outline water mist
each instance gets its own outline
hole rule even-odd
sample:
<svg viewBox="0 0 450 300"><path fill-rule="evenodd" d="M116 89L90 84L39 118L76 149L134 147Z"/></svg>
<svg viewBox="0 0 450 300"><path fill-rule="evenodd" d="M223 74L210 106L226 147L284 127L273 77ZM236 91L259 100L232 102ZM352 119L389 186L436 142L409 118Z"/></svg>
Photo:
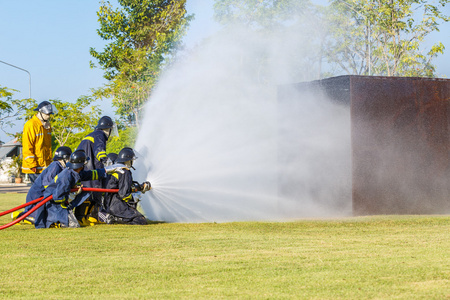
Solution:
<svg viewBox="0 0 450 300"><path fill-rule="evenodd" d="M245 30L231 30L211 38L164 74L146 106L142 125L135 147L140 155L137 165L136 178L141 181L149 180L154 188L147 193L141 203L148 219L172 222L215 222L257 220L277 220L344 215L351 212L350 186L350 119L349 108L331 102L322 95L314 94L280 105L277 99L277 85L269 82L293 82L287 69L289 61L282 62L284 52L281 40L273 41L265 35L257 36ZM293 36L289 37L291 47L299 47L304 41L293 42ZM261 65L261 56L268 62L264 71L258 69Z"/></svg>

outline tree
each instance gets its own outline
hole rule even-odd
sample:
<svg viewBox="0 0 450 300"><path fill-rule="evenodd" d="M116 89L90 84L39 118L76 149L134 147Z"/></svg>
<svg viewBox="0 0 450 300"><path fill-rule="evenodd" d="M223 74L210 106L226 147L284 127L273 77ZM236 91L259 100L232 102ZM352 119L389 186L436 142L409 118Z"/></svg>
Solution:
<svg viewBox="0 0 450 300"><path fill-rule="evenodd" d="M76 147L84 136L87 131L91 132L101 116L101 111L98 106L91 106L93 98L85 96L81 96L73 103L60 100L48 100L54 105L58 111L57 114L53 115L51 120L52 130L52 135L55 141L55 144L53 148L66 145L72 147ZM27 99L25 103L28 108L23 115L24 119L29 119L37 113L33 109L37 107L36 101L32 99Z"/></svg>
<svg viewBox="0 0 450 300"><path fill-rule="evenodd" d="M321 60L322 54L319 50L323 39L322 31L318 23L318 8L306 0L215 0L214 7L214 17L220 24L224 25L224 30L231 29L236 38L246 29L243 39L240 43L243 54L239 60L244 64L247 71L253 72L252 76L261 84L265 85L269 83L275 84L288 81L301 81L319 78L321 71Z"/></svg>
<svg viewBox="0 0 450 300"><path fill-rule="evenodd" d="M220 23L225 25L232 24L241 24L255 28L262 28L266 29L271 28L282 27L283 22L301 14L309 5L308 1L290 0L215 0L214 7L214 18Z"/></svg>
<svg viewBox="0 0 450 300"><path fill-rule="evenodd" d="M386 1L380 0L333 0L330 6L330 11L327 16L330 30L330 37L325 48L329 62L338 65L340 69L348 74L399 76L428 76L433 77L435 73L435 67L431 62L438 54L443 54L444 46L441 42L432 45L427 52L422 51L422 47L426 37L431 33L439 30L440 22L446 22L450 19L440 11L450 0L440 0L439 4L433 5L424 0L390 0Z"/></svg>
<svg viewBox="0 0 450 300"><path fill-rule="evenodd" d="M24 108L23 103L19 100L13 98L13 92L17 91L9 88L0 86L0 129L4 131L4 126L10 126L10 127L14 125L14 120L18 120Z"/></svg>
<svg viewBox="0 0 450 300"><path fill-rule="evenodd" d="M134 147L138 132L136 127L129 127L122 130L119 130L119 137L115 136L108 139L108 142L107 149L109 153L119 153L122 148L127 147Z"/></svg>
<svg viewBox="0 0 450 300"><path fill-rule="evenodd" d="M100 98L112 97L113 105L118 109L118 113L127 121L131 121L138 125L140 110L149 97L153 87L157 80L163 65L173 53L179 44L181 39L192 16L186 15L185 0L117 0L121 8L114 9L109 1L102 1L98 13L100 28L97 32L101 38L111 42L100 52L91 47L90 51L91 55L98 60L99 65L105 72L104 77L110 82L102 88L95 91L94 95ZM95 65L91 61L91 66Z"/></svg>

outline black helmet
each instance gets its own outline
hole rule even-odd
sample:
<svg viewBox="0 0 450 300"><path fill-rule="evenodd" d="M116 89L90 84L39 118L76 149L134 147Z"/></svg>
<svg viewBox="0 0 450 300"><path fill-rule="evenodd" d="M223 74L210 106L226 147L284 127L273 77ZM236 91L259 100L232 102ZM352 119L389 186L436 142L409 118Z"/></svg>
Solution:
<svg viewBox="0 0 450 300"><path fill-rule="evenodd" d="M34 111L38 111L45 114L53 114L57 113L57 111L55 107L49 102L48 101L44 101L40 103L36 109L34 109Z"/></svg>
<svg viewBox="0 0 450 300"><path fill-rule="evenodd" d="M118 157L118 154L114 153L110 153L106 155L108 156L107 157L111 162L113 164L115 163Z"/></svg>
<svg viewBox="0 0 450 300"><path fill-rule="evenodd" d="M89 157L87 157L85 151L83 150L77 150L71 154L69 162L65 165L71 169L77 169L82 167L89 161Z"/></svg>
<svg viewBox="0 0 450 300"><path fill-rule="evenodd" d="M113 127L114 125L114 123L112 119L108 116L104 116L99 119L98 124L95 128L96 129L109 129Z"/></svg>
<svg viewBox="0 0 450 300"><path fill-rule="evenodd" d="M61 160L62 159L66 161L69 159L72 153L72 149L66 146L62 146L56 149L53 159L53 161Z"/></svg>
<svg viewBox="0 0 450 300"><path fill-rule="evenodd" d="M118 157L115 162L118 163L123 163L128 161L132 161L136 159L137 158L132 148L125 147L127 148L124 148L119 152Z"/></svg>

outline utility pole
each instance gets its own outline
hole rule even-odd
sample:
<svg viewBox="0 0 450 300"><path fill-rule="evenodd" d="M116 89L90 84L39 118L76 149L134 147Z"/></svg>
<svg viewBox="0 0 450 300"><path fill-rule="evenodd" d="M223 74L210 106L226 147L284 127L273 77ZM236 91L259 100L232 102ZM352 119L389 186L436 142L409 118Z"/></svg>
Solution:
<svg viewBox="0 0 450 300"><path fill-rule="evenodd" d="M31 100L31 76L30 72L24 69L19 67L6 62L0 60L1 63L5 64L18 69L23 71L27 73L28 73L29 77L29 97Z"/></svg>

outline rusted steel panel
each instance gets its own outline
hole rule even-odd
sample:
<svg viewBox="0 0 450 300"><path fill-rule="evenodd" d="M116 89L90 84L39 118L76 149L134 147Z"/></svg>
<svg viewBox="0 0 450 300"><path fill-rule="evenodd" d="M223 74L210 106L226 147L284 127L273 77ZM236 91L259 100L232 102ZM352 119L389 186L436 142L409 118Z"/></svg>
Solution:
<svg viewBox="0 0 450 300"><path fill-rule="evenodd" d="M352 195L354 215L379 214L423 214L450 213L449 152L450 148L449 123L450 80L421 78L375 77L366 77L352 76L350 82L352 130L353 193Z"/></svg>
<svg viewBox="0 0 450 300"><path fill-rule="evenodd" d="M351 163L352 193L351 198L354 215L387 214L433 214L450 213L450 79L357 76L341 76L322 80L279 87L278 104L280 108L290 101L299 101L297 108L291 111L288 117L294 119L305 99L305 94L315 94L326 95L330 100L349 105L351 118ZM289 160L296 161L294 150L280 143L280 152L289 151ZM279 175L281 187L289 176ZM293 100L292 90L296 91L297 98Z"/></svg>

